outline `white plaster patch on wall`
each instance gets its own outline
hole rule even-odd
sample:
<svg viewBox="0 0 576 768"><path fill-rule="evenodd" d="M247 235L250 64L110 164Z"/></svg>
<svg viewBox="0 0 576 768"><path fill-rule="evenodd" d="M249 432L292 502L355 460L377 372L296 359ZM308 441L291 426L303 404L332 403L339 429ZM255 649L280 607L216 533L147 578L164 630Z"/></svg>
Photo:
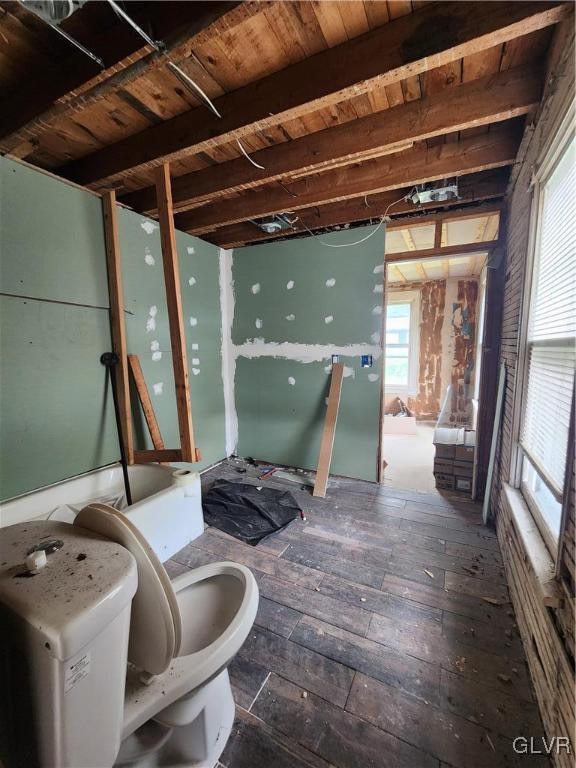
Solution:
<svg viewBox="0 0 576 768"><path fill-rule="evenodd" d="M259 318L256 318L255 322L255 326L257 329L261 329L263 325L263 321Z"/></svg>
<svg viewBox="0 0 576 768"><path fill-rule="evenodd" d="M233 350L232 337L232 327L235 306L234 285L232 270L233 256L233 250L219 249L219 283L222 326L222 341L221 352L225 418L225 448L226 456L230 456L236 452L238 440L238 419L235 404L234 384L235 380L236 356Z"/></svg>
<svg viewBox="0 0 576 768"><path fill-rule="evenodd" d="M188 280L189 287L190 286L194 286L196 283L197 282L195 277L193 276L191 276Z"/></svg>
<svg viewBox="0 0 576 768"><path fill-rule="evenodd" d="M159 225L158 223L148 219L140 222L141 227L148 235L152 235L155 230L159 229Z"/></svg>
<svg viewBox="0 0 576 768"><path fill-rule="evenodd" d="M335 283L336 285L336 280L333 278L328 278L325 283L326 287L334 287Z"/></svg>
<svg viewBox="0 0 576 768"><path fill-rule="evenodd" d="M192 358L192 363L194 366L198 366L200 363L200 359L195 357L196 358Z"/></svg>
<svg viewBox="0 0 576 768"><path fill-rule="evenodd" d="M233 345L232 353L235 358L242 357L251 359L263 357L269 357L289 359L304 363L331 361L332 355L336 354L341 356L358 358L364 355L372 355L375 360L382 356L382 347L365 344L353 344L340 346L336 345L316 345L286 342L267 342L255 339L240 345ZM327 373L331 371L331 366L327 366Z"/></svg>
<svg viewBox="0 0 576 768"><path fill-rule="evenodd" d="M193 327L197 326L198 321L196 317L190 317L189 319L189 323L191 327Z"/></svg>
<svg viewBox="0 0 576 768"><path fill-rule="evenodd" d="M347 366L344 366L343 371L343 377L346 378L348 377L355 378L355 369L351 367Z"/></svg>
<svg viewBox="0 0 576 768"><path fill-rule="evenodd" d="M329 324L333 322L333 318L334 319L332 315L328 315L330 316L326 316L324 319L325 324Z"/></svg>
<svg viewBox="0 0 576 768"><path fill-rule="evenodd" d="M373 293L379 294L383 294L384 290L384 287L382 283L378 283L376 284L375 284L373 289Z"/></svg>
<svg viewBox="0 0 576 768"><path fill-rule="evenodd" d="M325 405L327 406L329 402L329 397L325 397Z"/></svg>
<svg viewBox="0 0 576 768"><path fill-rule="evenodd" d="M291 386L295 386L296 382L296 380L294 377L290 376L289 378L288 376L288 382Z"/></svg>
<svg viewBox="0 0 576 768"><path fill-rule="evenodd" d="M381 336L380 332L375 332L371 334L371 341L375 344L380 344L381 340Z"/></svg>
<svg viewBox="0 0 576 768"><path fill-rule="evenodd" d="M195 351L199 349L199 347L198 343L192 343L191 348Z"/></svg>
<svg viewBox="0 0 576 768"><path fill-rule="evenodd" d="M256 283L251 286L251 293L255 295L259 293L261 289L261 287L260 283Z"/></svg>
<svg viewBox="0 0 576 768"><path fill-rule="evenodd" d="M193 255L195 252L195 248L192 246L187 246L187 253L191 255Z"/></svg>
<svg viewBox="0 0 576 768"><path fill-rule="evenodd" d="M295 284L293 280L291 280L287 282L286 287L287 290L292 290Z"/></svg>
<svg viewBox="0 0 576 768"><path fill-rule="evenodd" d="M378 381L379 377L379 375L375 373L371 373L369 374L368 375L368 379L370 382L374 382Z"/></svg>
<svg viewBox="0 0 576 768"><path fill-rule="evenodd" d="M288 314L285 319L290 322L294 321L295 319L295 315L293 314Z"/></svg>
<svg viewBox="0 0 576 768"><path fill-rule="evenodd" d="M330 374L332 370L332 366L331 364L324 367L324 370L326 374ZM328 398L326 398L326 403L328 400Z"/></svg>
<svg viewBox="0 0 576 768"><path fill-rule="evenodd" d="M160 396L163 392L163 382L157 382L152 385L154 395Z"/></svg>
<svg viewBox="0 0 576 768"><path fill-rule="evenodd" d="M193 375L195 376L199 375L200 371L200 369L195 367L193 367L192 370Z"/></svg>
<svg viewBox="0 0 576 768"><path fill-rule="evenodd" d="M263 337L256 337L249 343L258 344L265 344L265 338Z"/></svg>
<svg viewBox="0 0 576 768"><path fill-rule="evenodd" d="M146 332L148 333L153 332L156 328L156 323L157 307L154 305L152 305L149 310L148 317L146 323Z"/></svg>
<svg viewBox="0 0 576 768"><path fill-rule="evenodd" d="M154 266L155 264L155 260L153 255L148 247L146 247L145 250L145 254L144 258L145 262L148 266Z"/></svg>
<svg viewBox="0 0 576 768"><path fill-rule="evenodd" d="M373 269L373 273L376 274L383 273L384 271L384 264L379 264Z"/></svg>
<svg viewBox="0 0 576 768"><path fill-rule="evenodd" d="M162 353L160 350L160 346L159 341L153 340L150 345L150 347L152 354L152 361L157 362L162 359Z"/></svg>
<svg viewBox="0 0 576 768"><path fill-rule="evenodd" d="M377 315L381 315L383 310L382 305L375 305L372 310L372 314Z"/></svg>

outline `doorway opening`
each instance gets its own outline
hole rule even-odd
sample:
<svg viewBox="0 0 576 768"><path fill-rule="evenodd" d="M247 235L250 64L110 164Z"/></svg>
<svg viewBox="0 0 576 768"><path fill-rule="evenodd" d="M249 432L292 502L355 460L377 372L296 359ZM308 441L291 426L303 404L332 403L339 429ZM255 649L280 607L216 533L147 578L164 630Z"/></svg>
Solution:
<svg viewBox="0 0 576 768"><path fill-rule="evenodd" d="M383 463L382 482L387 487L425 492L454 491L471 497L474 483L475 438L479 407L479 389L485 302L487 266L490 252L485 243L498 237L499 213L492 210L481 215L469 213L439 222L394 224L387 230L384 329L384 376L381 433ZM484 245L474 248L475 241Z"/></svg>

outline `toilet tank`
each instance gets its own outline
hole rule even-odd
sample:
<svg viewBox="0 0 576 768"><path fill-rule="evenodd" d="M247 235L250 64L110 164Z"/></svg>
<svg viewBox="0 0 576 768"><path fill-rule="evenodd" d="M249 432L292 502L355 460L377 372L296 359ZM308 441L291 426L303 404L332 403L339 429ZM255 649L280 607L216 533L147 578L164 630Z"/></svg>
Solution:
<svg viewBox="0 0 576 768"><path fill-rule="evenodd" d="M47 521L14 524L0 531L0 762L6 768L106 768L113 765L121 741L131 601L137 586L137 572L134 558L124 547L66 523ZM26 557L33 548L44 548L47 553L45 566L32 573L26 565Z"/></svg>

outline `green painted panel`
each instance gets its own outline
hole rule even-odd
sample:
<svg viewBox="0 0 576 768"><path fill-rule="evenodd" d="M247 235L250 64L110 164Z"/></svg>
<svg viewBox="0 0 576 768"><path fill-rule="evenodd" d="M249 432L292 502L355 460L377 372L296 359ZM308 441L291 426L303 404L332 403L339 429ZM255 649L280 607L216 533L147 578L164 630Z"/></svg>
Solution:
<svg viewBox="0 0 576 768"><path fill-rule="evenodd" d="M119 209L119 225L125 300L128 350L139 356L166 447L179 446L168 319L158 224L125 209ZM177 242L179 257L183 311L185 323L195 438L204 460L195 466L200 469L223 458L225 454L225 432L223 387L221 369L221 333L218 248L178 231ZM150 439L140 417L136 421L139 446L151 447Z"/></svg>
<svg viewBox="0 0 576 768"><path fill-rule="evenodd" d="M234 283L236 304L233 328L233 342L239 345L252 338L262 338L267 342L292 342L312 344L349 344L370 341L370 335L380 329L381 315L373 313L374 306L380 308L382 295L374 292L375 285L382 283L382 272L374 273L374 269L382 266L384 250L382 229L364 243L352 248L332 248L323 245L314 237L243 248L234 252ZM373 226L345 232L323 235L322 239L335 245L358 241L374 230ZM256 320L261 320L261 329L256 326Z"/></svg>
<svg viewBox="0 0 576 768"><path fill-rule="evenodd" d="M236 374L236 405L239 422L239 454L273 462L310 469L316 469L326 409L325 400L329 392L330 377L326 372L324 363L301 363L290 360L267 357L253 359L238 358ZM341 358L341 362L354 371L354 379L351 375L344 379L331 468L332 473L374 481L376 477L379 409L379 381L370 381L367 376L379 368L362 369L358 358Z"/></svg>
<svg viewBox="0 0 576 768"><path fill-rule="evenodd" d="M108 297L101 199L23 165L0 157L0 258L2 265L0 276L0 290L5 293L44 299L66 301L93 306L108 306Z"/></svg>
<svg viewBox="0 0 576 768"><path fill-rule="evenodd" d="M375 345L381 326L384 230L351 249L325 247L316 237L245 248L235 252L233 258L235 313L233 325L233 341L236 346L255 338L269 342L290 342L305 345L327 345L326 358L323 362L305 363L273 357L273 347L265 355L253 358L237 357L235 377L235 395L239 426L239 454L290 465L314 469L317 465L319 446L324 422L329 382L330 345ZM348 373L344 382L331 471L336 474L372 480L376 479L380 400L380 358L371 369L362 369L360 357L341 357ZM336 245L358 241L373 231L373 226L348 232L333 233L321 238Z"/></svg>
<svg viewBox="0 0 576 768"><path fill-rule="evenodd" d="M111 394L106 398L105 372L99 361L101 353L111 349L105 250L101 202L99 198L22 165L0 158L0 255L2 260L1 291L34 298L1 298L0 498L8 498L118 460L119 456ZM148 384L163 382L163 395L153 395L167 444L178 444L177 424L158 225L124 209L119 209L126 301L126 318L130 350L139 354ZM184 310L187 318L198 317L197 327L187 329L187 335L191 370L193 408L197 440L205 458L199 468L222 458L225 452L223 389L221 374L221 332L218 275L218 249L180 232L177 236L182 268ZM157 305L156 331L146 332L150 306ZM162 360L152 361L151 340L157 340ZM146 434L138 420L136 426L143 439Z"/></svg>
<svg viewBox="0 0 576 768"><path fill-rule="evenodd" d="M119 453L110 392L106 403L105 371L99 361L99 355L110 348L108 311L0 296L0 339L2 358L0 373L0 455L1 461L0 498L5 499L118 460Z"/></svg>

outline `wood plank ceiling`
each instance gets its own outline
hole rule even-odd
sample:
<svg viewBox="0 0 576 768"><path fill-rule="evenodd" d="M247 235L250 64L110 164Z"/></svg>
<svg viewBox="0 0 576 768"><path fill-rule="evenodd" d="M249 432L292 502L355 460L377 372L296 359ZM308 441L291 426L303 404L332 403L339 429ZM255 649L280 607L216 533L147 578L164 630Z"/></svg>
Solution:
<svg viewBox="0 0 576 768"><path fill-rule="evenodd" d="M165 50L159 53L149 46L104 3L90 2L63 23L67 31L105 60L103 71L16 2L0 2L0 150L100 192L114 187L120 201L155 217L154 172L159 163L170 159L177 226L225 247L271 239L251 221L281 212L290 214L292 229L280 236L379 218L390 206L390 215L414 213L414 204L399 200L416 184L460 176L460 206L503 196L525 123L539 103L554 26L572 12L571 2L481 2L435 3L416 0L301 1L284 2L209 3L129 2L124 8ZM189 85L168 66L173 61L212 99L221 117L212 114ZM238 139L255 164L244 157Z"/></svg>

